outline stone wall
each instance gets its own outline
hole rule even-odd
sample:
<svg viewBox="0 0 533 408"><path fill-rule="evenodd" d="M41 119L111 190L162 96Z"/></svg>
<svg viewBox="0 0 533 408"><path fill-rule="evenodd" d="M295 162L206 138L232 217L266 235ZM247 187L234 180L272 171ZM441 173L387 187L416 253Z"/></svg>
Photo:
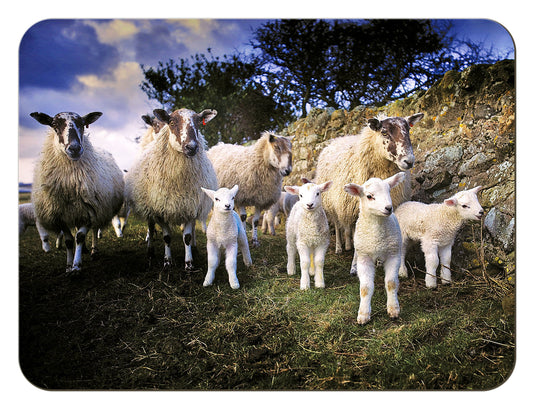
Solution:
<svg viewBox="0 0 533 408"><path fill-rule="evenodd" d="M492 65L475 65L461 72L450 71L430 89L380 108L372 107L358 107L351 111L327 109L313 109L306 118L295 121L282 133L293 137L293 173L285 180L285 184L299 184L300 176L313 177L318 155L331 138L356 133L366 124L368 119L382 112L389 116L406 116L422 111L425 117L411 129L411 139L416 159L412 174L413 199L422 202L440 202L458 191L480 185L485 187L479 194L481 204L486 211L482 228L475 222L463 228L453 249L454 261L451 268L461 268L479 272L482 267L493 273L504 273L510 279L514 278L515 258L515 61L502 61ZM423 259L420 254L407 260L423 269Z"/></svg>

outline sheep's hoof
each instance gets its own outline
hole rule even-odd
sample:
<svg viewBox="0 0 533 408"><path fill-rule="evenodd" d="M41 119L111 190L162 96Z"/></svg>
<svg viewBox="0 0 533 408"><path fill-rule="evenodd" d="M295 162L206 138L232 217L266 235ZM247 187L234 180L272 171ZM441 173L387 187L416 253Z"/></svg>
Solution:
<svg viewBox="0 0 533 408"><path fill-rule="evenodd" d="M387 311L390 318L395 319L397 319L399 316L400 312L400 308L398 307L387 307Z"/></svg>
<svg viewBox="0 0 533 408"><path fill-rule="evenodd" d="M357 268L356 266L352 266L350 270L350 275L353 276L357 276Z"/></svg>
<svg viewBox="0 0 533 408"><path fill-rule="evenodd" d="M172 259L170 258L165 257L164 259L163 266L164 269L169 268L173 267L172 266Z"/></svg>
<svg viewBox="0 0 533 408"><path fill-rule="evenodd" d="M361 325L363 325L369 322L370 320L370 315L367 313L359 313L357 319L357 323Z"/></svg>
<svg viewBox="0 0 533 408"><path fill-rule="evenodd" d="M240 287L240 286L239 282L230 282L230 285L232 289L239 289Z"/></svg>
<svg viewBox="0 0 533 408"><path fill-rule="evenodd" d="M260 244L259 240L255 239L253 239L252 242L252 247L256 248L260 246Z"/></svg>
<svg viewBox="0 0 533 408"><path fill-rule="evenodd" d="M399 269L399 273L398 274L400 278L408 278L408 272L406 268L404 267Z"/></svg>
<svg viewBox="0 0 533 408"><path fill-rule="evenodd" d="M99 254L99 250L96 248L92 248L90 256L91 256L91 259L95 259L98 258Z"/></svg>
<svg viewBox="0 0 533 408"><path fill-rule="evenodd" d="M190 272L192 272L194 269L194 265L193 267L192 261L186 261L185 264L185 271Z"/></svg>

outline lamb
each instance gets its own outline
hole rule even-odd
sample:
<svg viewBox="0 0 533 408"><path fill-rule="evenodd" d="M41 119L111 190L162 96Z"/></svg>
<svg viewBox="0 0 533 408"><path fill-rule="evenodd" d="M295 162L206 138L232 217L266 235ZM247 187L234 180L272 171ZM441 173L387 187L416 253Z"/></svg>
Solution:
<svg viewBox="0 0 533 408"><path fill-rule="evenodd" d="M133 211L148 222L147 248L149 259L153 258L154 252L152 241L156 222L162 229L165 248L164 259L164 268L172 265L171 247L171 226L184 224L183 239L185 250L185 269L189 271L194 269L192 253L193 233L196 220L206 221L213 202L201 191L201 186L214 190L218 188L216 174L205 152L205 140L199 129L200 125L213 119L218 113L214 110L206 109L199 113L186 109L179 109L170 114L161 109L154 109L154 115L166 125L160 131L154 142L149 145L133 165L126 178L126 198Z"/></svg>
<svg viewBox="0 0 533 408"><path fill-rule="evenodd" d="M275 226L279 225L279 213L282 212L287 218L289 215L291 210L294 205L298 200L298 196L285 192L281 192L280 197L277 202L272 205L263 215L262 231L264 235L268 231L272 236L276 235L275 230Z"/></svg>
<svg viewBox="0 0 533 408"><path fill-rule="evenodd" d="M343 186L348 183L363 183L371 177L375 177L385 179L395 174L398 170L407 171L414 165L415 158L413 152L409 135L409 129L423 117L424 113L418 113L407 117L381 117L369 119L368 124L358 135L351 135L334 139L321 153L318 158L316 179L318 183L330 179L334 181L330 192L324 199L323 205L329 220L335 225L336 241L336 253L342 252L342 242L341 233L344 233L345 250L351 249L353 227L357 219L359 211L359 200L355 200L350 196L343 193ZM403 183L391 193L393 206L397 206L401 203L410 199L411 195L410 173L407 172ZM352 268L351 273L355 275L356 269ZM356 264L355 256L352 265Z"/></svg>
<svg viewBox="0 0 533 408"><path fill-rule="evenodd" d="M459 192L441 203L427 204L411 201L405 202L397 208L396 213L402 233L403 241L401 263L399 277L407 277L408 273L405 264L406 249L409 240L419 241L425 257L426 274L425 279L426 287L434 289L437 285L437 269L440 262L441 268L441 278L442 284L451 284L451 271L450 267L452 246L459 230L467 220L480 220L485 212L479 203L476 193L483 188L478 186L469 190Z"/></svg>
<svg viewBox="0 0 533 408"><path fill-rule="evenodd" d="M44 113L34 112L29 114L40 123L50 127L50 129L34 172L32 196L37 221L48 231L64 234L67 257L66 274L81 272L82 252L88 231L92 229L93 237L92 255L97 252L97 242L96 231L106 226L122 206L124 185L122 173L111 154L92 145L89 138L84 134L84 129L97 120L103 113L93 112L83 116L70 112L61 112L52 117ZM71 228L77 228L75 247L74 252L74 238L71 232Z"/></svg>
<svg viewBox="0 0 533 408"><path fill-rule="evenodd" d="M312 183L307 183L300 187L296 186L285 186L286 191L299 197L290 213L286 223L287 255L288 255L287 270L289 275L295 275L295 256L298 249L301 273L300 290L310 289L310 275L315 277L315 287L325 288L325 284L323 271L325 256L329 243L329 227L326 215L322 206L322 193L326 192L332 185L332 181L328 181L319 185Z"/></svg>
<svg viewBox="0 0 533 408"><path fill-rule="evenodd" d="M220 261L220 251L225 248L226 254L226 269L228 273L229 282L232 289L238 289L240 286L236 273L237 265L237 253L240 248L243 256L244 265L248 266L252 265L252 261L249 249L246 233L238 214L234 210L234 200L240 186L236 185L231 189L221 188L216 191L203 188L202 189L211 199L214 203L212 215L207 230L208 270L204 281L203 286L211 286L215 277L215 273Z"/></svg>
<svg viewBox="0 0 533 408"><path fill-rule="evenodd" d="M26 230L28 226L36 226L39 234L44 252L50 252L51 250L49 239L49 234L40 224L36 219L35 215L34 206L32 203L24 203L19 205L19 235L22 235ZM62 240L63 234L59 233L56 240L56 248L60 249Z"/></svg>
<svg viewBox="0 0 533 408"><path fill-rule="evenodd" d="M239 211L244 227L246 220L246 206L255 206L252 224L252 245L256 247L260 245L257 236L257 229L261 212L274 204L280 197L283 177L289 175L292 170L292 146L289 138L279 136L266 131L253 146L244 146L220 143L211 148L207 153L214 166L220 187L230 188L235 185L239 185L239 191L235 199L235 206Z"/></svg>
<svg viewBox="0 0 533 408"><path fill-rule="evenodd" d="M371 318L371 300L374 290L375 262L379 261L383 262L385 273L385 286L387 294L387 312L391 318L397 318L400 312L400 308L397 295L399 284L398 276L401 257L401 248L402 238L399 223L393 212L393 204L390 193L393 188L404 180L405 172L400 172L384 180L377 178L370 178L362 186L352 183L346 184L343 189L351 195L358 197L360 201L360 213L356 224L354 238L354 249L356 253L357 265L357 270L360 282L360 305L357 320L358 324L366 324Z"/></svg>

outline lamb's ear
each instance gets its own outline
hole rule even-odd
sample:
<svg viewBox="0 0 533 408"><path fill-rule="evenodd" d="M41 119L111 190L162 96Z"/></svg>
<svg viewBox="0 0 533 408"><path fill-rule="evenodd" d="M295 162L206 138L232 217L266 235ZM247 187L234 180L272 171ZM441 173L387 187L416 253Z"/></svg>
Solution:
<svg viewBox="0 0 533 408"><path fill-rule="evenodd" d="M378 119L374 118L372 118L368 120L368 124L371 130L377 131L381 129L381 123Z"/></svg>
<svg viewBox="0 0 533 408"><path fill-rule="evenodd" d="M454 197L452 197L445 200L444 199L444 204L446 204L448 206L455 206L457 203L457 199Z"/></svg>
<svg viewBox="0 0 533 408"><path fill-rule="evenodd" d="M400 172L390 177L385 180L389 185L391 189L393 188L403 181L405 177L405 173L404 172Z"/></svg>
<svg viewBox="0 0 533 408"><path fill-rule="evenodd" d="M301 180L303 184L307 184L312 182L312 181L305 177L302 177Z"/></svg>
<svg viewBox="0 0 533 408"><path fill-rule="evenodd" d="M230 191L232 194L234 198L237 193L239 189L239 186L237 185L235 185Z"/></svg>
<svg viewBox="0 0 533 408"><path fill-rule="evenodd" d="M287 192L293 195L299 195L299 187L297 186L285 186L284 188L286 192Z"/></svg>
<svg viewBox="0 0 533 408"><path fill-rule="evenodd" d="M416 123L423 118L424 114L425 113L418 113L416 114L415 114L405 118L411 128L415 123Z"/></svg>
<svg viewBox="0 0 533 408"><path fill-rule="evenodd" d="M199 113L198 116L204 126L205 124L211 120L217 115L217 111L216 110L206 109Z"/></svg>
<svg viewBox="0 0 533 408"><path fill-rule="evenodd" d="M89 125L93 123L102 116L102 112L92 112L82 117L83 122L84 126L88 127Z"/></svg>
<svg viewBox="0 0 533 408"><path fill-rule="evenodd" d="M168 124L170 121L170 115L163 109L154 109L153 112L154 116L162 122Z"/></svg>
<svg viewBox="0 0 533 408"><path fill-rule="evenodd" d="M471 191L476 194L484 187L481 186L477 186L473 188L469 191Z"/></svg>
<svg viewBox="0 0 533 408"><path fill-rule="evenodd" d="M213 201L214 199L214 197L215 191L201 187L202 191L204 191L204 193L208 195Z"/></svg>
<svg viewBox="0 0 533 408"><path fill-rule="evenodd" d="M331 186L333 182L331 180L319 185L321 192L324 192L328 190Z"/></svg>
<svg viewBox="0 0 533 408"><path fill-rule="evenodd" d="M32 117L40 123L44 125L51 126L53 121L53 118L50 116L44 113L36 112L32 112L34 113L30 113L31 118Z"/></svg>
<svg viewBox="0 0 533 408"><path fill-rule="evenodd" d="M353 183L349 183L344 186L344 191L345 191L349 194L354 196L359 197L363 194L363 187Z"/></svg>

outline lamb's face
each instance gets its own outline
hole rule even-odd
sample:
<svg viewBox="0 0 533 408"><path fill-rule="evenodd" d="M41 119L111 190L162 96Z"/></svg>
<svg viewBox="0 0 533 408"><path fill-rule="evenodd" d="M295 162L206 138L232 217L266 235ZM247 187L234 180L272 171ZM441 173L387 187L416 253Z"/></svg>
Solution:
<svg viewBox="0 0 533 408"><path fill-rule="evenodd" d="M77 113L69 112L63 112L56 114L53 118L46 114L37 112L29 114L40 123L51 127L55 132L56 138L55 140L58 146L67 156L70 160L75 161L79 160L83 154L84 136L84 127L88 127L92 123L98 119L103 114L100 112L93 112L81 117Z"/></svg>
<svg viewBox="0 0 533 408"><path fill-rule="evenodd" d="M231 189L221 188L216 191L206 189L202 188L203 191L213 200L214 204L214 210L218 212L224 213L228 213L234 210L234 200L236 195L238 191L238 184Z"/></svg>
<svg viewBox="0 0 533 408"><path fill-rule="evenodd" d="M415 159L410 139L410 128L424 116L420 113L406 118L402 117L392 117L381 120L375 119L369 120L369 125L371 129L381 134L383 146L383 153L386 158L396 164L400 170L406 171L414 166Z"/></svg>
<svg viewBox="0 0 533 408"><path fill-rule="evenodd" d="M273 167L278 168L282 176L287 176L291 173L292 169L292 145L289 139L281 136L270 134L269 139L269 162Z"/></svg>
<svg viewBox="0 0 533 408"><path fill-rule="evenodd" d="M192 110L186 109L180 109L169 114L165 111L157 108L153 113L158 120L169 126L169 143L175 150L183 153L189 157L193 157L202 146L203 141L203 137L199 131L200 126L204 125L209 121L216 116L217 112L214 110L205 110L198 114Z"/></svg>
<svg viewBox="0 0 533 408"><path fill-rule="evenodd" d="M285 186L285 190L291 194L297 195L302 208L307 211L315 211L322 207L322 193L328 190L333 182L329 181L319 185L312 183L307 183L300 187L294 186Z"/></svg>
<svg viewBox="0 0 533 408"><path fill-rule="evenodd" d="M481 220L484 213L484 211L480 204L478 200L477 193L482 187L475 187L475 188L458 193L449 199L445 200L445 204L452 206L455 206L461 218L465 220Z"/></svg>

